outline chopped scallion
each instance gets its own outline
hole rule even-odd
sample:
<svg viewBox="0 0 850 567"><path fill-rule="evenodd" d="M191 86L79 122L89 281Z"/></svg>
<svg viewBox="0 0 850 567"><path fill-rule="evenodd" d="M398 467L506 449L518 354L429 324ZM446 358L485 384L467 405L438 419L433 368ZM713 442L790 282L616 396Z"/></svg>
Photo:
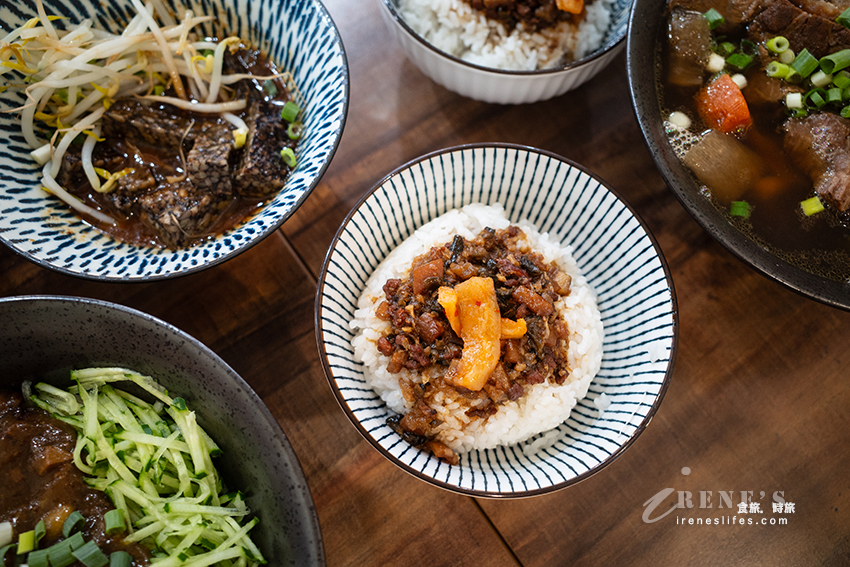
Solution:
<svg viewBox="0 0 850 567"><path fill-rule="evenodd" d="M132 563L132 558L128 552L124 551L117 551L110 554L110 560L109 567L131 567Z"/></svg>
<svg viewBox="0 0 850 567"><path fill-rule="evenodd" d="M294 122L300 112L300 108L298 104L293 101L287 101L284 105L281 111L281 118L289 122Z"/></svg>
<svg viewBox="0 0 850 567"><path fill-rule="evenodd" d="M73 551L71 539L67 539L52 546L46 550L51 567L67 567L77 561L71 552ZM80 534L78 531L75 535Z"/></svg>
<svg viewBox="0 0 850 567"><path fill-rule="evenodd" d="M748 202L744 201L733 201L730 206L730 215L745 218L749 218L751 213L751 208Z"/></svg>
<svg viewBox="0 0 850 567"><path fill-rule="evenodd" d="M68 538L74 533L80 530L85 524L85 517L77 510L76 510L70 514L63 524L62 532L64 537Z"/></svg>
<svg viewBox="0 0 850 567"><path fill-rule="evenodd" d="M706 70L711 73L717 73L723 70L726 64L726 59L718 54L713 52L709 56L708 61L706 65Z"/></svg>
<svg viewBox="0 0 850 567"><path fill-rule="evenodd" d="M850 29L850 7L843 12L836 18L836 22L845 27Z"/></svg>
<svg viewBox="0 0 850 567"><path fill-rule="evenodd" d="M826 101L823 97L822 93L822 89L814 89L805 94L805 101L810 108L815 107L813 108L821 109L826 105Z"/></svg>
<svg viewBox="0 0 850 567"><path fill-rule="evenodd" d="M301 137L303 129L303 124L299 122L293 122L289 124L287 130L287 134L289 138L293 140L297 140Z"/></svg>
<svg viewBox="0 0 850 567"><path fill-rule="evenodd" d="M769 51L774 54L779 54L787 50L790 46L788 39L783 36L776 36L771 38L766 42L766 46Z"/></svg>
<svg viewBox="0 0 850 567"><path fill-rule="evenodd" d="M821 69L811 75L810 80L811 84L815 87L825 87L831 84L833 78L831 74L826 74Z"/></svg>
<svg viewBox="0 0 850 567"><path fill-rule="evenodd" d="M850 73L843 70L838 72L833 75L833 84L837 87L842 89L850 86Z"/></svg>
<svg viewBox="0 0 850 567"><path fill-rule="evenodd" d="M34 529L34 539L34 545L36 549L38 547L39 543L46 533L46 528L43 520L40 520L36 525Z"/></svg>
<svg viewBox="0 0 850 567"><path fill-rule="evenodd" d="M22 555L27 553L31 551L35 548L35 530L30 530L19 535L18 542L17 554Z"/></svg>
<svg viewBox="0 0 850 567"><path fill-rule="evenodd" d="M795 52L789 48L781 53L779 55L779 62L789 65L793 62L796 56Z"/></svg>
<svg viewBox="0 0 850 567"><path fill-rule="evenodd" d="M50 567L48 556L48 549L43 549L41 550L35 550L29 553L27 557L27 563L28 567Z"/></svg>
<svg viewBox="0 0 850 567"><path fill-rule="evenodd" d="M293 150L289 147L284 147L280 153L282 159L290 168L294 168L297 162L295 154Z"/></svg>
<svg viewBox="0 0 850 567"><path fill-rule="evenodd" d="M712 8L706 12L702 15L709 21L709 29L714 30L725 22L725 19L716 9Z"/></svg>
<svg viewBox="0 0 850 567"><path fill-rule="evenodd" d="M818 60L810 54L808 50L804 48L795 58L791 65L791 66L801 77L806 78L814 72L818 67Z"/></svg>
<svg viewBox="0 0 850 567"><path fill-rule="evenodd" d="M734 69L741 71L745 70L753 63L754 59L752 56L746 55L742 53L735 53L731 55L726 59L727 66L728 65Z"/></svg>
<svg viewBox="0 0 850 567"><path fill-rule="evenodd" d="M849 105L842 108L839 113L841 117L846 118L850 118L850 105Z"/></svg>
<svg viewBox="0 0 850 567"><path fill-rule="evenodd" d="M815 214L824 210L824 206L817 196L815 196L801 202L800 205L804 214L807 216L811 216Z"/></svg>
<svg viewBox="0 0 850 567"><path fill-rule="evenodd" d="M839 104L843 101L842 94L842 89L835 87L826 90L826 100L828 104Z"/></svg>
<svg viewBox="0 0 850 567"><path fill-rule="evenodd" d="M736 46L730 42L726 41L718 44L715 49L715 52L724 58L731 54L736 50Z"/></svg>
<svg viewBox="0 0 850 567"><path fill-rule="evenodd" d="M0 548L0 567L6 567L5 557L10 551L14 551L17 547L17 543L10 543Z"/></svg>
<svg viewBox="0 0 850 567"><path fill-rule="evenodd" d="M183 411L187 409L187 407L184 399L180 397L176 397L173 401L173 406L179 410Z"/></svg>
<svg viewBox="0 0 850 567"><path fill-rule="evenodd" d="M830 74L850 66L850 49L844 49L821 58L819 62L821 68L825 73Z"/></svg>
<svg viewBox="0 0 850 567"><path fill-rule="evenodd" d="M123 510L119 509L108 510L104 516L105 528L105 533L109 535L125 531L126 527Z"/></svg>
<svg viewBox="0 0 850 567"><path fill-rule="evenodd" d="M109 560L94 541L90 541L72 552L73 556L87 567L104 567L109 564Z"/></svg>
<svg viewBox="0 0 850 567"><path fill-rule="evenodd" d="M786 96L786 108L791 109L799 109L803 108L803 98L801 93L788 93Z"/></svg>
<svg viewBox="0 0 850 567"><path fill-rule="evenodd" d="M789 66L784 64L777 61L771 61L765 69L766 74L770 77L781 79L784 79L788 75L790 68Z"/></svg>

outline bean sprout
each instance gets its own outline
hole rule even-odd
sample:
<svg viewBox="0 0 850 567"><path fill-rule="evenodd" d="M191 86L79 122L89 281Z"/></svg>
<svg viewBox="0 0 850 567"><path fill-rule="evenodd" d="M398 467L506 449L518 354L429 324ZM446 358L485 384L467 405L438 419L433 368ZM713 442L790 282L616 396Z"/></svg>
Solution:
<svg viewBox="0 0 850 567"><path fill-rule="evenodd" d="M227 86L247 76L243 74L227 75L224 70L224 51L239 46L240 38L230 37L218 43L207 41L197 28L202 23L214 20L214 16L202 16L179 7L171 14L161 0L130 0L136 12L120 35L93 28L91 19L61 29L67 23L47 13L42 0L35 0L37 16L0 39L0 80L24 89L28 101L14 111L20 112L22 135L33 150L32 155L43 168L42 187L76 210L101 223L114 224L114 220L72 195L57 181L66 151L77 137L84 135L81 156L84 175L96 192L112 186L122 172L106 172L95 167L92 156L101 134L100 118L117 98L131 96L200 113L227 113L225 117L244 136L245 122L232 114L247 107L247 100L233 100ZM176 96L158 96L172 89ZM106 184L100 182L104 173L110 177ZM204 67L208 58L213 67L208 71ZM208 50L214 51L214 56L207 58ZM49 132L49 142L42 137Z"/></svg>

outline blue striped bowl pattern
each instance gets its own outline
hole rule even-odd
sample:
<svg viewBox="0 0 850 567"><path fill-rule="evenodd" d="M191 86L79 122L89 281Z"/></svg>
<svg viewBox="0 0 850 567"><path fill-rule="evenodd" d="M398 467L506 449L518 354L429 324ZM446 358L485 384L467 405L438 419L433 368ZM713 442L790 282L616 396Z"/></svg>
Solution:
<svg viewBox="0 0 850 567"><path fill-rule="evenodd" d="M401 468L423 480L451 491L481 497L520 497L546 493L571 485L600 470L633 444L659 407L672 373L678 339L678 318L674 287L663 255L652 235L628 205L593 174L563 158L532 148L503 144L461 146L426 155L394 171L365 196L344 221L328 253L321 273L316 303L317 338L327 378L344 412L369 443ZM455 467L407 444L384 423L391 413L382 400L365 383L361 364L353 360L351 320L367 280L378 264L416 229L444 212L473 202L503 205L511 221L527 220L572 246L575 260L597 294L605 334L601 369L590 385L587 397L580 401L556 433L543 433L517 445L463 454ZM601 413L594 402L603 392L611 404ZM545 446L533 453L528 448L541 445Z"/></svg>
<svg viewBox="0 0 850 567"><path fill-rule="evenodd" d="M194 11L218 16L203 32L211 36L238 35L242 40L264 51L280 68L291 71L304 100L304 135L297 150L298 164L281 192L257 213L232 230L187 249L178 251L126 245L98 232L74 215L69 208L40 189L40 169L29 155L30 149L21 135L17 113L0 112L0 130L6 142L0 146L0 241L40 265L71 275L98 280L153 281L194 272L222 262L252 246L278 228L308 196L323 175L338 146L347 116L349 88L348 66L342 40L328 12L320 0L164 0L167 6L181 5ZM134 13L130 0L43 0L47 13L65 16L73 23L90 17L96 27L118 32ZM37 15L34 0L4 0L0 5L0 28L2 35ZM19 107L26 101L22 93L10 89L0 95L0 110Z"/></svg>

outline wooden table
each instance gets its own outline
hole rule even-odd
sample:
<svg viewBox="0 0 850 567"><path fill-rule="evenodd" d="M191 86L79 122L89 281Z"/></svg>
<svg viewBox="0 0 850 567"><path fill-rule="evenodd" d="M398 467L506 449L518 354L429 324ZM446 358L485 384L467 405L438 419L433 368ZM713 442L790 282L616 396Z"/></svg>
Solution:
<svg viewBox="0 0 850 567"><path fill-rule="evenodd" d="M664 184L644 144L630 104L623 54L580 90L534 105L498 106L464 99L431 82L407 61L382 24L375 0L324 0L345 42L351 77L349 114L342 142L322 182L282 229L235 259L193 276L151 284L100 284L60 275L32 264L6 248L0 249L0 295L59 294L91 297L126 304L174 324L210 346L254 387L280 422L303 466L316 505L328 565L522 565L526 567L562 565L850 565L850 371L850 314L808 300L759 275L731 255L694 222ZM555 494L520 500L476 500L426 485L391 464L358 435L334 400L318 359L313 316L317 276L336 229L359 197L394 168L427 152L467 142L512 142L550 150L592 169L634 206L661 244L675 281L680 321L678 355L671 385L654 420L629 451L595 476ZM678 502L693 503L654 522L644 522L645 503L669 487L671 493L648 518L653 520ZM740 491L750 491L764 514L741 514L720 492L740 498ZM785 525L729 524L732 518L787 520ZM772 510L773 492L782 492L791 510Z"/></svg>

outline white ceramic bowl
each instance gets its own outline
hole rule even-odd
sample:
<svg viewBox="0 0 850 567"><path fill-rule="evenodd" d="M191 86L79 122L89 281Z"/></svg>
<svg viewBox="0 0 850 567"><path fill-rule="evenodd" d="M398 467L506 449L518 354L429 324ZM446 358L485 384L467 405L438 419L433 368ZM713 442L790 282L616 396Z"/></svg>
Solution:
<svg viewBox="0 0 850 567"><path fill-rule="evenodd" d="M499 144L463 146L433 153L402 166L380 182L357 204L343 223L327 255L319 281L316 308L317 339L326 375L342 409L365 439L392 462L418 478L448 490L480 497L520 497L550 492L573 484L599 471L632 445L659 407L672 372L678 338L678 321L675 294L667 265L654 238L628 205L591 173L558 156L526 147ZM351 320L366 282L379 263L417 228L448 210L474 202L502 204L511 221L526 219L572 247L577 264L596 292L605 332L601 370L593 380L587 396L574 408L570 417L555 430L556 440L543 433L519 444L463 454L455 467L407 444L385 422L393 413L364 380L362 365L353 359ZM601 414L594 401L604 393L612 404ZM532 450L544 436L548 439L543 448Z"/></svg>
<svg viewBox="0 0 850 567"><path fill-rule="evenodd" d="M579 87L605 68L624 46L631 0L615 0L612 6L611 20L599 48L580 60L556 68L532 71L509 71L485 67L464 61L436 48L415 32L400 16L396 0L378 0L381 15L390 31L400 44L406 55L425 75L451 91L466 97L490 103L513 104L530 103L549 99Z"/></svg>
<svg viewBox="0 0 850 567"><path fill-rule="evenodd" d="M320 0L183 0L178 3L196 13L216 14L217 18L205 32L215 37L215 29L225 29L264 51L280 66L291 71L304 99L304 135L299 143L298 164L289 177L283 190L267 205L232 230L184 250L157 249L123 244L97 231L71 213L68 207L40 189L40 172L21 133L17 113L0 112L0 131L6 141L0 151L0 241L40 265L71 275L95 280L152 281L199 271L222 262L246 250L276 230L307 197L323 175L339 144L347 114L349 87L347 60L338 30ZM126 22L132 10L130 0L44 0L47 14L60 14L76 22L90 17L96 27L118 31L118 22ZM0 5L0 20L6 29L22 25L37 14L34 0L4 0ZM0 93L0 111L21 106L26 101L16 88ZM165 0L166 5L173 7L179 0Z"/></svg>

